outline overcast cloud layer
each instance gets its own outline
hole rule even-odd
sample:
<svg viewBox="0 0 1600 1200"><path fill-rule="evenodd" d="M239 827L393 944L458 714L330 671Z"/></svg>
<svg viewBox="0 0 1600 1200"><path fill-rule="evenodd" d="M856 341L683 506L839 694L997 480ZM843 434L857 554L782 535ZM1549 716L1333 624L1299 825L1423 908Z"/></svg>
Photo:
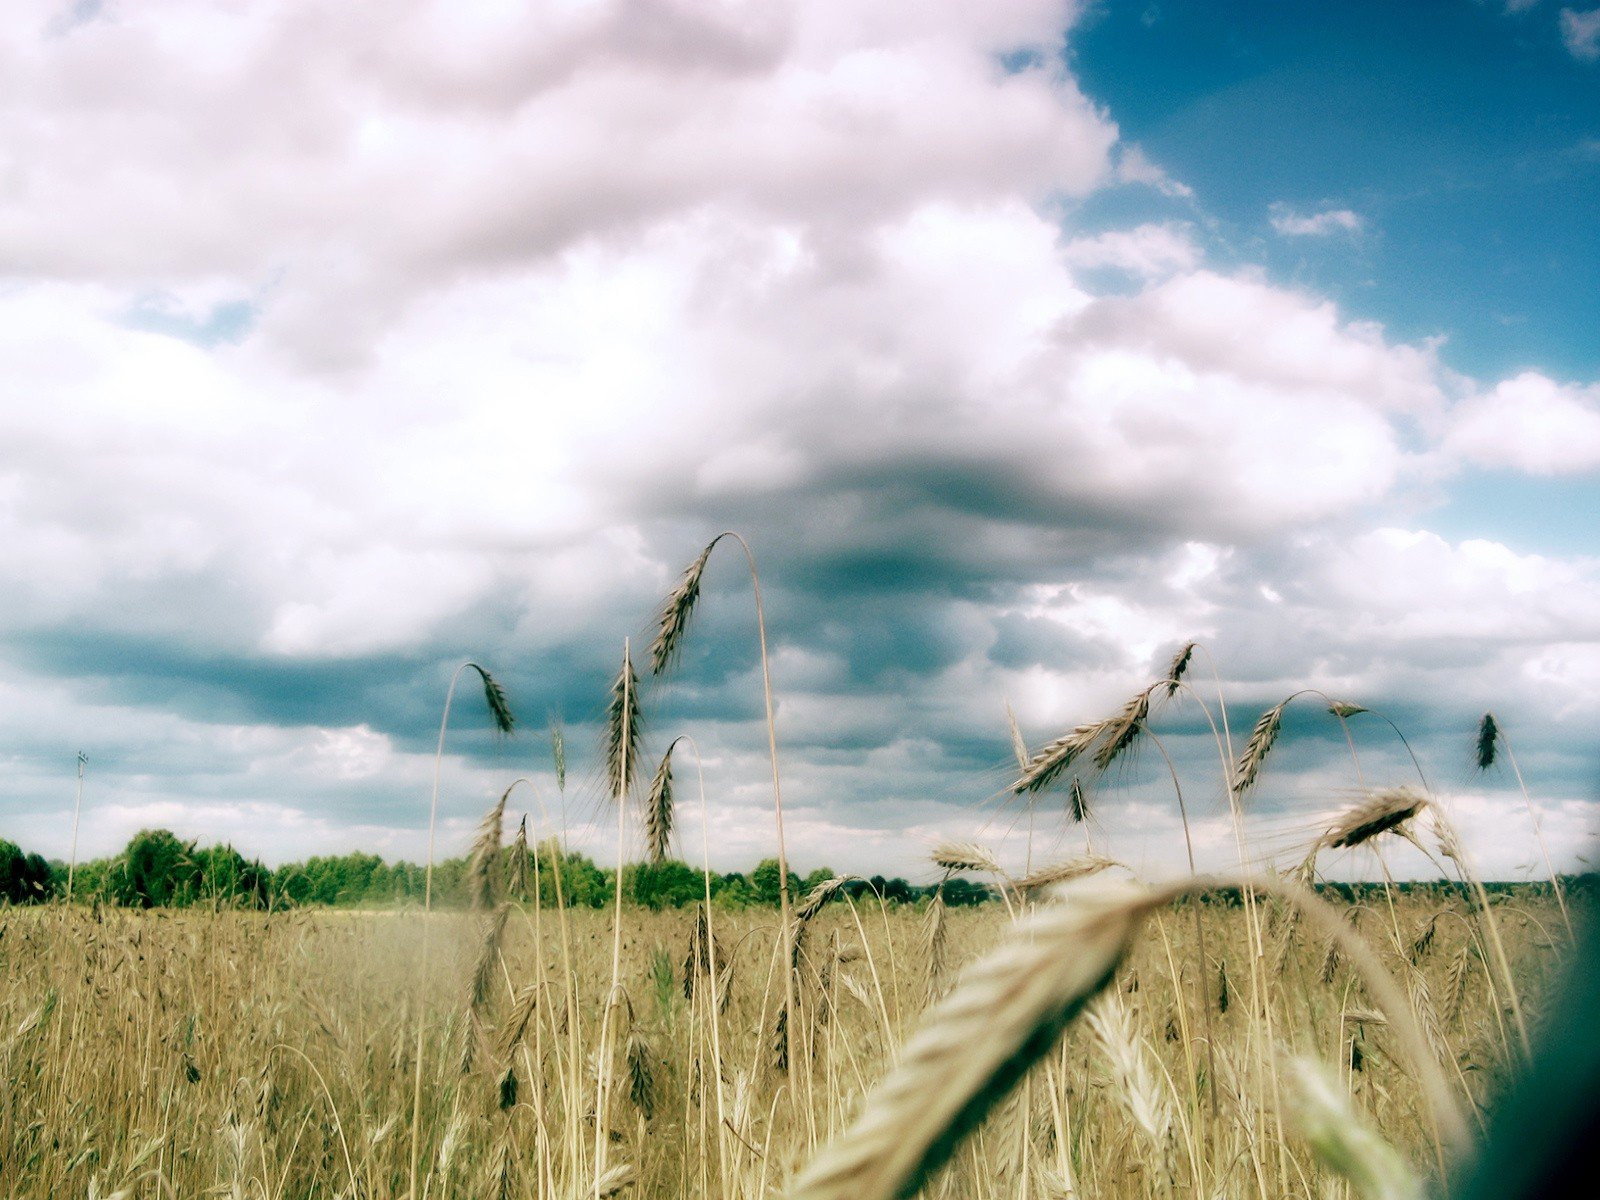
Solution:
<svg viewBox="0 0 1600 1200"><path fill-rule="evenodd" d="M568 722L574 836L604 859L592 728L626 636L646 637L654 605L712 533L747 534L764 570L795 863L907 873L936 834L980 835L1019 855L1027 817L995 800L1009 779L1008 697L1032 743L1109 712L1194 637L1215 657L1238 737L1261 709L1304 686L1379 708L1406 732L1491 873L1519 874L1534 861L1522 800L1507 775L1468 773L1472 728L1487 707L1503 718L1563 865L1587 850L1600 682L1600 560L1431 533L1429 512L1488 474L1584 481L1600 469L1600 384L1528 371L1476 379L1312 292L1210 254L1203 235L1205 200L1139 152L1060 64L1075 8L1057 3L667 3L392 3L383 18L341 2L68 4L31 0L0 18L0 726L0 835L65 856L76 750L91 759L82 849L99 855L155 823L280 860L339 848L420 854L438 709L453 665L476 656L506 681L527 731L496 746L475 706L459 706L444 804L451 838L516 774L532 774L559 813L542 726L551 713ZM716 863L732 869L771 852L760 683L746 575L719 551L681 674L646 697L654 746L689 730L703 750ZM1311 696L1259 788L1266 835L1288 845L1365 784L1415 780L1388 724L1357 718L1359 765ZM1100 835L1148 870L1181 860L1165 768L1150 750L1101 790ZM1227 854L1215 755L1196 705L1177 699L1158 717L1202 820L1202 853ZM1116 191L1147 195L1170 215L1107 230L1078 224L1077 204ZM1282 238L1362 237L1357 212L1278 208L1270 219ZM1041 813L1042 848L1079 844ZM685 855L699 857L699 821L684 820Z"/></svg>

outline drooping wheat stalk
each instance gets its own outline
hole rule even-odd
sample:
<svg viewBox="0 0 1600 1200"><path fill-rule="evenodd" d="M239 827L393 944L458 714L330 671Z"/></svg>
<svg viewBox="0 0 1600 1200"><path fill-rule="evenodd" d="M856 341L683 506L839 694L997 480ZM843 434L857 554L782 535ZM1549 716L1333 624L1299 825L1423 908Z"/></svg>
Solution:
<svg viewBox="0 0 1600 1200"><path fill-rule="evenodd" d="M712 552L725 538L737 542L743 551L750 574L756 618L773 789L773 803L779 873L780 929L785 961L792 959L792 897L790 891L776 731L775 710L761 582L754 555L744 536L728 529L713 537L685 572L663 606L651 657L653 674L661 674L680 652L682 640L699 598L702 575ZM785 1018L791 1026L795 1019L795 999L792 972L785 975ZM799 1078L791 1062L789 1073L791 1103L796 1100Z"/></svg>
<svg viewBox="0 0 1600 1200"><path fill-rule="evenodd" d="M509 894L520 899L526 898L528 891L529 877L532 854L527 835L527 815L524 813L520 821L517 833L513 840L507 863L506 876L506 889Z"/></svg>
<svg viewBox="0 0 1600 1200"><path fill-rule="evenodd" d="M1115 860L1094 854L1086 854L1037 869L1015 880L1014 887L1024 895L1031 895L1044 889L1093 875L1119 864Z"/></svg>
<svg viewBox="0 0 1600 1200"><path fill-rule="evenodd" d="M1026 920L1002 948L970 969L957 989L929 1010L920 1028L903 1047L898 1065L873 1089L856 1121L798 1176L788 1193L790 1200L899 1200L912 1195L951 1155L962 1140L1054 1044L1058 1034L1109 979L1128 948L1145 902L1144 894L1123 891L1115 897L1049 906Z"/></svg>
<svg viewBox="0 0 1600 1200"><path fill-rule="evenodd" d="M1486 771L1494 765L1497 753L1499 734L1498 724L1493 712L1486 712L1482 718L1479 727L1476 746L1476 761L1479 771Z"/></svg>
<svg viewBox="0 0 1600 1200"><path fill-rule="evenodd" d="M1040 791L1047 787L1073 764L1093 743L1103 730L1103 722L1080 726L1048 743L1030 758L1012 787L1013 793L1020 794Z"/></svg>
<svg viewBox="0 0 1600 1200"><path fill-rule="evenodd" d="M1129 700L1117 715L1105 722L1104 739L1096 751L1094 758L1095 766L1103 772L1133 745L1149 714L1150 690L1146 689Z"/></svg>
<svg viewBox="0 0 1600 1200"><path fill-rule="evenodd" d="M1392 830L1400 832L1402 827L1430 804L1426 797L1406 786L1372 791L1335 820L1318 839L1317 847L1354 848Z"/></svg>
<svg viewBox="0 0 1600 1200"><path fill-rule="evenodd" d="M683 638L700 596L702 577L712 551L724 535L720 535L710 542L685 570L678 583L667 597L658 619L658 633L651 647L651 673L659 675L673 662L680 652Z"/></svg>
<svg viewBox="0 0 1600 1200"><path fill-rule="evenodd" d="M991 851L977 844L966 842L945 841L936 845L929 855L931 862L948 872L988 873L1003 877L1005 872Z"/></svg>
<svg viewBox="0 0 1600 1200"><path fill-rule="evenodd" d="M1091 749L1096 748L1092 759L1097 769L1104 771L1133 745L1148 716L1151 689L1147 688L1130 699L1116 715L1097 722L1080 725L1045 746L1027 761L1010 789L1017 794L1038 792L1049 786Z"/></svg>
<svg viewBox="0 0 1600 1200"><path fill-rule="evenodd" d="M1278 737L1285 709L1289 701L1286 699L1262 714L1254 727L1234 772L1235 776L1233 794L1240 799L1252 787L1258 776L1263 763Z"/></svg>
<svg viewBox="0 0 1600 1200"><path fill-rule="evenodd" d="M480 1018L489 1000L495 969L498 962L512 905L504 903L496 906L481 923L481 940L471 979L469 1007L474 1018Z"/></svg>
<svg viewBox="0 0 1600 1200"><path fill-rule="evenodd" d="M1168 697L1175 695L1186 672L1197 646L1197 642L1189 641L1184 644L1176 654L1170 664L1164 680Z"/></svg>
<svg viewBox="0 0 1600 1200"><path fill-rule="evenodd" d="M499 866L505 808L510 791L509 787L484 817L471 848L467 868L467 889L470 906L476 911L486 911L493 907L497 898Z"/></svg>
<svg viewBox="0 0 1600 1200"><path fill-rule="evenodd" d="M504 691L485 668L470 660L458 666L451 677L442 716L435 759L429 823L428 856L425 877L424 921L421 954L421 969L418 973L417 1017L414 1091L411 1135L410 1196L418 1197L421 1146L420 1135L425 1015L425 996L422 989L426 986L430 949L432 885L436 844L436 829L444 744L455 690L462 673L470 668L478 673L483 683L485 697L496 731L508 735L516 724Z"/></svg>
<svg viewBox="0 0 1600 1200"><path fill-rule="evenodd" d="M907 1200L957 1148L962 1140L1055 1043L1061 1030L1106 985L1127 952L1145 914L1175 899L1225 886L1262 890L1292 903L1340 944L1411 1058L1438 1132L1440 1162L1447 1144L1459 1151L1467 1146L1466 1125L1404 995L1371 951L1323 901L1276 879L1195 878L1150 891L1127 885L1071 895L1020 923L1004 946L969 969L957 989L927 1012L921 1026L902 1049L898 1064L869 1094L859 1115L795 1180L787 1194L790 1200Z"/></svg>
<svg viewBox="0 0 1600 1200"><path fill-rule="evenodd" d="M674 824L674 806L672 756L675 740L664 754L651 782L645 812L645 826L647 857L649 862L658 865L665 861Z"/></svg>
<svg viewBox="0 0 1600 1200"><path fill-rule="evenodd" d="M1287 1073L1292 1083L1295 1103L1291 1108L1296 1126L1324 1165L1348 1181L1354 1194L1362 1200L1422 1200L1425 1193L1407 1163L1355 1110L1348 1094L1321 1064L1302 1056L1289 1061Z"/></svg>

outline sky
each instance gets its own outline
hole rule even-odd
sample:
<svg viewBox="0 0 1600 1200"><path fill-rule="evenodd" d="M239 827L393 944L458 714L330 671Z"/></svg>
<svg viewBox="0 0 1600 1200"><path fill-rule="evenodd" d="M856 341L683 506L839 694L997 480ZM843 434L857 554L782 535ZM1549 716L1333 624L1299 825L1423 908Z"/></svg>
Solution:
<svg viewBox="0 0 1600 1200"><path fill-rule="evenodd" d="M1600 794L1600 245L1600 10L1542 2L1235 4L790 0L394 0L383 18L339 0L17 0L0 20L0 835L57 858L69 854L78 750L88 755L79 856L112 854L144 826L235 845L272 863L354 849L422 856L441 708L456 665L473 658L504 682L521 724L498 740L470 689L456 696L442 777L439 846L452 854L512 778L533 780L533 826L615 862L616 826L601 780L599 720L627 638L642 660L661 598L713 534L739 530L758 562L770 643L789 855L794 866L933 878L926 853L940 837L978 839L1017 866L1096 848L1151 876L1186 862L1175 774L1202 866L1235 855L1211 719L1226 713L1235 753L1260 712L1303 688L1250 802L1251 844L1291 858L1365 788L1427 783L1489 876L1537 877L1543 864L1514 772L1470 761L1478 717L1498 714L1560 868L1587 864ZM679 853L746 870L775 844L751 578L734 542L714 555L680 667L643 689L649 754L681 735ZM1016 803L1008 703L1030 748L1116 710L1192 639L1194 689L1158 704L1137 755L1089 784L1094 820L1068 828L1060 794ZM569 745L565 794L550 763L552 720ZM1371 853L1326 862L1336 876L1383 869ZM1366 705L1344 736L1327 699Z"/></svg>

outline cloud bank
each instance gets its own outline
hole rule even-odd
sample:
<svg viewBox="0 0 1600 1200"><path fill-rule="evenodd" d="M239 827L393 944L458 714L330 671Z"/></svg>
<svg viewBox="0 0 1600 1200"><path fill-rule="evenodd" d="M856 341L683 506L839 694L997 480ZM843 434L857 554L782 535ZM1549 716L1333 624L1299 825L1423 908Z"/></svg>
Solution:
<svg viewBox="0 0 1600 1200"><path fill-rule="evenodd" d="M1239 723L1302 685L1382 707L1449 771L1483 708L1496 708L1562 819L1566 860L1579 852L1593 765L1574 748L1600 696L1600 566L1428 532L1428 508L1470 470L1573 474L1600 466L1595 387L1539 374L1475 380L1320 296L1210 258L1184 217L1085 229L1077 205L1120 188L1191 206L1191 191L1132 148L1061 63L1077 7L1055 3L777 4L396 5L381 32L343 3L303 0L250 10L178 1L84 10L36 1L0 23L0 284L0 536L10 551L0 610L9 773L3 832L58 855L72 753L91 753L92 854L155 822L278 857L356 846L417 854L443 685L461 656L479 656L505 678L532 733L496 746L463 708L445 806L455 832L515 773L537 776L552 823L560 811L538 725L552 712L568 720L576 764L567 820L604 857L591 729L626 634L644 635L656 600L712 532L734 526L755 545L768 597L794 858L844 869L913 870L924 840L945 831L1016 840L1024 818L994 800L1007 781L1006 697L1035 742L1110 710L1194 636L1215 655ZM719 559L682 675L649 696L657 739L689 728L702 746L719 865L744 867L771 847L749 582ZM1310 721L1263 805L1288 826L1359 784L1409 769L1391 735L1374 727L1355 772L1334 733ZM1178 854L1171 804L1148 762L1107 790L1104 829L1156 869ZM1196 778L1216 778L1197 710L1162 717ZM1354 212L1284 213L1280 233L1359 232ZM1491 870L1516 870L1526 849L1485 843Z"/></svg>

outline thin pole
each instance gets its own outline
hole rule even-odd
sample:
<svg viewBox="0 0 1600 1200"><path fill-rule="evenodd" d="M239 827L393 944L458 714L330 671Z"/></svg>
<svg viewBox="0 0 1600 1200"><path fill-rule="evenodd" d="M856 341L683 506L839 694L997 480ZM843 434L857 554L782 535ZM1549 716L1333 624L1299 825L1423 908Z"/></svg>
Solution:
<svg viewBox="0 0 1600 1200"><path fill-rule="evenodd" d="M69 864L69 873L66 898L69 903L72 899L74 882L76 857L83 790L87 759L85 753L80 750L77 756L77 784L73 828Z"/></svg>

